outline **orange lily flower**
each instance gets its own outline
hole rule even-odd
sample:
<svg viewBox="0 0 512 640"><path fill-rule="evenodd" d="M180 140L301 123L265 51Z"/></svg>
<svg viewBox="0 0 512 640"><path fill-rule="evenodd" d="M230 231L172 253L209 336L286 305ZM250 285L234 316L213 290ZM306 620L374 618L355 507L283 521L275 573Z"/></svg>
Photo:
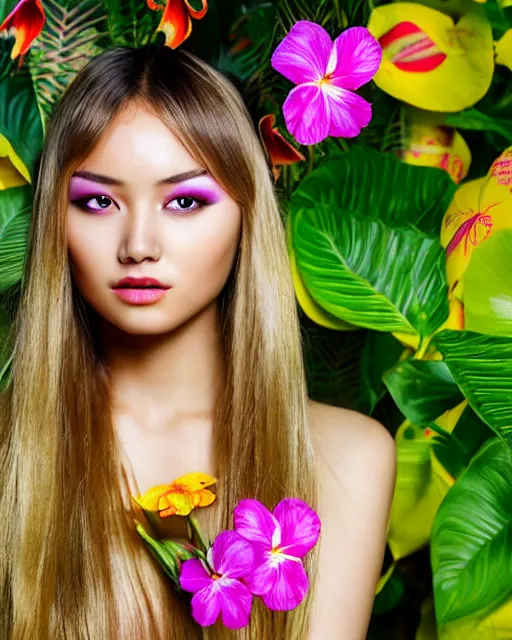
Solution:
<svg viewBox="0 0 512 640"><path fill-rule="evenodd" d="M30 47L34 39L38 37L42 30L46 19L45 13L40 0L21 0L3 21L0 25L0 31L14 29L15 39L15 43L10 56L12 61L20 55L24 56Z"/></svg>
<svg viewBox="0 0 512 640"><path fill-rule="evenodd" d="M208 9L208 0L201 0L202 6L201 10L195 10L187 0L165 0L162 5L162 0L147 0L148 7L153 10L164 10L157 31L162 31L166 38L165 45L174 50L185 41L189 36L192 30L192 23L191 18L200 19L204 17Z"/></svg>
<svg viewBox="0 0 512 640"><path fill-rule="evenodd" d="M305 157L286 140L274 125L275 123L275 115L271 113L262 117L259 121L259 134L261 140L269 154L272 165L272 171L275 182L279 178L280 170L276 168L279 165L293 164L306 159Z"/></svg>
<svg viewBox="0 0 512 640"><path fill-rule="evenodd" d="M149 489L144 495L137 497L136 502L144 509L150 511L158 511L161 518L174 515L187 516L194 508L207 506L213 503L216 497L207 487L214 485L218 480L203 473L198 472L185 475L166 485L158 485Z"/></svg>

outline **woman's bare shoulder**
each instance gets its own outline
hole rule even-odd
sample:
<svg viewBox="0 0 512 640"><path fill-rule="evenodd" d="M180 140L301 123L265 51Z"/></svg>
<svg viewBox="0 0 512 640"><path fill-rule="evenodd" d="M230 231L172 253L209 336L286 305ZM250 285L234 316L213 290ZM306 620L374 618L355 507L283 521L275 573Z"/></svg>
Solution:
<svg viewBox="0 0 512 640"><path fill-rule="evenodd" d="M337 468L340 464L344 468L346 459L354 459L354 456L363 455L366 459L370 456L377 455L383 459L384 464L387 462L392 464L395 457L395 446L394 439L383 425L375 419L361 413L348 409L318 402L310 399L308 403L311 432L319 450L320 455L325 455Z"/></svg>
<svg viewBox="0 0 512 640"><path fill-rule="evenodd" d="M312 612L311 633L308 640L315 640L326 637L365 638L371 612L375 590L381 569L396 470L396 456L394 440L384 426L374 419L354 411L311 401L309 401L310 426L317 451L318 469L320 484L320 499L319 510L322 522L322 539L319 562L319 581Z"/></svg>

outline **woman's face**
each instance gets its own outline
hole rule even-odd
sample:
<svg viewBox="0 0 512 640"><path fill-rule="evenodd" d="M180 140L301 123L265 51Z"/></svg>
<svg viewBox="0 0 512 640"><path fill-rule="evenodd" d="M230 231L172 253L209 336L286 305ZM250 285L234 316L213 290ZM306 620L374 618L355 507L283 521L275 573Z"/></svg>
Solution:
<svg viewBox="0 0 512 640"><path fill-rule="evenodd" d="M67 216L67 239L73 279L81 295L103 318L124 331L134 334L155 334L169 331L179 326L214 302L225 284L233 264L241 234L241 213L238 205L194 159L165 125L155 116L141 107L131 105L114 119L92 154L81 164L70 181ZM153 291L139 288L117 288L117 282L126 277L155 279L169 289ZM192 171L193 177L179 176Z"/></svg>

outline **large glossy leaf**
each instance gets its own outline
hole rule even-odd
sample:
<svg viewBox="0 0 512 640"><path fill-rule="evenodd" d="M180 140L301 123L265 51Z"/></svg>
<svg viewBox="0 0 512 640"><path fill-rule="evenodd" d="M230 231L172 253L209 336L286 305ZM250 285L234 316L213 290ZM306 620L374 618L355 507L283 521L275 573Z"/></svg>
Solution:
<svg viewBox="0 0 512 640"><path fill-rule="evenodd" d="M327 160L304 179L292 196L291 205L292 214L300 209L309 208L316 209L320 204L325 204L337 212L357 213L366 217L383 221L389 226L414 226L428 233L438 234L443 217L456 190L456 186L446 172L438 168L413 166L403 163L390 154L380 153L368 147L355 146L348 152Z"/></svg>
<svg viewBox="0 0 512 640"><path fill-rule="evenodd" d="M323 309L349 323L376 330L430 336L448 317L447 287L444 270L444 254L438 240L425 234L414 228L391 228L379 220L353 215L322 203L313 209L305 208L297 210L292 218L293 245L299 271L310 294Z"/></svg>
<svg viewBox="0 0 512 640"><path fill-rule="evenodd" d="M464 277L465 328L474 332L512 337L512 229L503 229L490 235L488 239L475 250Z"/></svg>
<svg viewBox="0 0 512 640"><path fill-rule="evenodd" d="M43 129L32 82L29 74L24 73L0 79L0 133L9 141L17 155L22 160L30 175L34 174L36 160L42 149L43 141Z"/></svg>
<svg viewBox="0 0 512 640"><path fill-rule="evenodd" d="M427 426L439 416L449 409L462 402L464 398L446 364L441 361L423 361L410 359L398 363L396 366L384 373L383 380L392 396L402 412L412 423L421 426Z"/></svg>
<svg viewBox="0 0 512 640"><path fill-rule="evenodd" d="M484 335L468 331L457 331L445 330L436 335L434 340L445 361L462 391L473 409L502 439L512 435L512 339L500 337Z"/></svg>
<svg viewBox="0 0 512 640"><path fill-rule="evenodd" d="M286 232L288 252L293 283L298 303L306 315L317 324L326 328L338 330L353 330L358 328L342 320L331 314L320 306L312 297L305 286L301 275L297 267L295 253L293 249L292 234L292 226L290 222L291 216L288 216L286 222Z"/></svg>
<svg viewBox="0 0 512 640"><path fill-rule="evenodd" d="M21 279L23 272L29 226L30 224L32 207L30 190L28 186L0 190L0 293L4 292Z"/></svg>
<svg viewBox="0 0 512 640"><path fill-rule="evenodd" d="M489 613L507 601L512 594L512 493L512 459L509 448L499 438L493 438L484 445L446 497L439 509L433 525L431 544L431 557L434 579L434 589L437 621L441 625L471 615Z"/></svg>

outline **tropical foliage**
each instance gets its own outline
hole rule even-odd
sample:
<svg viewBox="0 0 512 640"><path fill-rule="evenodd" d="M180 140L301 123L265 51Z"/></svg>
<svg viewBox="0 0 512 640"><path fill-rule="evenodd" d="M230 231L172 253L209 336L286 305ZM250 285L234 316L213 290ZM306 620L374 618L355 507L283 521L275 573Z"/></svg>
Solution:
<svg viewBox="0 0 512 640"><path fill-rule="evenodd" d="M8 333L19 299L37 161L54 105L75 74L92 56L116 44L139 46L149 41L192 50L222 71L243 93L271 165L287 232L291 268L302 324L310 393L315 399L360 410L381 420L396 438L398 470L384 566L375 599L369 638L401 640L505 639L512 637L512 277L512 195L512 13L509 0L416 0L412 2L382 2L378 0L246 0L166 0L0 0L0 229L0 332ZM287 36L307 33L323 41L321 48L282 45ZM332 43L343 33L337 50L351 72L342 78L333 73ZM320 104L306 83L322 83L330 101ZM302 56L302 76L289 71L287 55ZM4 348L0 377L4 383L10 372L10 354ZM370 48L373 68L363 66Z"/></svg>

